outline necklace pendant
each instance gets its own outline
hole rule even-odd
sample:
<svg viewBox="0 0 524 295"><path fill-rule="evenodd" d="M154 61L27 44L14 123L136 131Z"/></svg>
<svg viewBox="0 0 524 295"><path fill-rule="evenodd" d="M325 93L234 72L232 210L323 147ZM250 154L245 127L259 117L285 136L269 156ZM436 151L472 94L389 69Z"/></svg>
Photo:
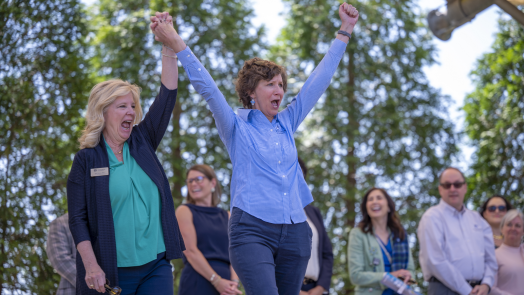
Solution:
<svg viewBox="0 0 524 295"><path fill-rule="evenodd" d="M122 150L117 153L121 154L122 152Z"/></svg>

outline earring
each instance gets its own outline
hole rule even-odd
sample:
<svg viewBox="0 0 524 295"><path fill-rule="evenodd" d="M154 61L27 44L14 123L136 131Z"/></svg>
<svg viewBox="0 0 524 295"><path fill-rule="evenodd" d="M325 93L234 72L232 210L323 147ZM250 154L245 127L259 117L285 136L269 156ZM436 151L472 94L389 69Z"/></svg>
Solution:
<svg viewBox="0 0 524 295"><path fill-rule="evenodd" d="M249 102L253 105L255 104L255 100L253 99Z"/></svg>
<svg viewBox="0 0 524 295"><path fill-rule="evenodd" d="M212 194L213 193L215 192L215 188L213 187L211 190Z"/></svg>

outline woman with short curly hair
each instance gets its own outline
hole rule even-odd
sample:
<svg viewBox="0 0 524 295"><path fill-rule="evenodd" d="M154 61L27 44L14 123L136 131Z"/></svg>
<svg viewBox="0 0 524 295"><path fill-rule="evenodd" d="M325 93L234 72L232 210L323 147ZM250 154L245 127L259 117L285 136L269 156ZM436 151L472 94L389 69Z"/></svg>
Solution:
<svg viewBox="0 0 524 295"><path fill-rule="evenodd" d="M252 93L254 92L260 81L268 81L277 75L281 75L282 81L282 89L284 93L287 91L287 75L284 67L278 65L273 62L256 57L245 62L243 67L240 71L236 83L236 89L239 99L245 109L255 109L255 105L251 103L252 97Z"/></svg>
<svg viewBox="0 0 524 295"><path fill-rule="evenodd" d="M235 114L209 74L178 34L170 44L177 54L195 90L204 97L213 113L219 134L227 149L233 165L233 174L231 180L231 217L229 223L229 249L231 262L245 288L247 294L299 294L311 252L311 233L303 208L313 200L312 196L300 169L293 134L327 88L344 54L345 49L358 18L358 10L344 2L338 9L342 25L337 36L326 55L310 76L295 99L282 112L278 112L287 86L285 69L273 63L256 58L246 61L238 77L236 89L244 107ZM153 32L161 42L171 35L160 27ZM214 273L208 280L212 282L221 278ZM157 22L157 15L151 21Z"/></svg>

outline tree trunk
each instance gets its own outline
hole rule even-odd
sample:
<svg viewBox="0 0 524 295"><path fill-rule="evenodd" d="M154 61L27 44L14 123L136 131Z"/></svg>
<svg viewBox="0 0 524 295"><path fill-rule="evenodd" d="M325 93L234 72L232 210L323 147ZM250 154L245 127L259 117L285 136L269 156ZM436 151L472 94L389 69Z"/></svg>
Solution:
<svg viewBox="0 0 524 295"><path fill-rule="evenodd" d="M347 70L349 78L347 85L348 111L348 118L349 120L346 131L346 135L348 139L348 143L346 161L348 168L348 172L346 176L346 192L345 205L348 212L346 222L346 226L355 227L355 205L357 189L356 184L356 171L357 167L356 164L358 160L355 156L354 148L355 138L355 133L358 132L359 125L358 118L355 118L353 114L357 114L357 103L354 91L355 82L354 63L351 49L348 50L349 56L349 61L347 66Z"/></svg>

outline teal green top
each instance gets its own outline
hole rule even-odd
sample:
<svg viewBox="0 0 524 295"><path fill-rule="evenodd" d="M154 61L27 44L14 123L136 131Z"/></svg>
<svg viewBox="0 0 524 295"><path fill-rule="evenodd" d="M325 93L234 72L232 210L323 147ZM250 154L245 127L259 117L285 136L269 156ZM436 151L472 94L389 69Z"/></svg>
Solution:
<svg viewBox="0 0 524 295"><path fill-rule="evenodd" d="M107 142L106 147L108 153L110 169L109 180L109 190L114 224L118 267L130 267L143 265L156 259L158 254L166 251L161 220L161 203L159 190L153 181L142 169L130 154L127 142L125 142L123 149L123 162L119 162Z"/></svg>

